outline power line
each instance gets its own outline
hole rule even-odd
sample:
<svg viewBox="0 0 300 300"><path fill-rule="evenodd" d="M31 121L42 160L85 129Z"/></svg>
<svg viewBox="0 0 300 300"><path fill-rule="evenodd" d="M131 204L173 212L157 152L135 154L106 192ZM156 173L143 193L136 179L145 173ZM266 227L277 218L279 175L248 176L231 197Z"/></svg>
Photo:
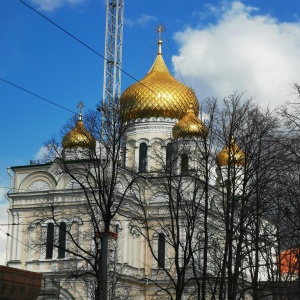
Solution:
<svg viewBox="0 0 300 300"><path fill-rule="evenodd" d="M10 237L20 243L33 250L37 250L36 249L30 246L25 243L14 237L10 234L9 233L4 231L0 228L0 232L1 231L9 237Z"/></svg>
<svg viewBox="0 0 300 300"><path fill-rule="evenodd" d="M58 104L43 97L22 87L16 84L2 78L0 78L0 80L1 80L6 83L15 87L32 95L40 99L45 101L58 107L68 111L72 113L72 114L76 114L76 113L67 108L64 107Z"/></svg>
<svg viewBox="0 0 300 300"><path fill-rule="evenodd" d="M0 226L9 226L26 225L32 225L33 222L29 223L1 223ZM125 219L120 219L112 221L114 222L124 222L128 220L124 218ZM51 216L50 215L49 218L45 218L45 220L40 220L41 221L36 223L38 224L42 224L46 219L47 220L51 219ZM92 223L92 219L88 219L90 220L80 220L84 223ZM59 217L58 217L54 219L57 220L55 221L59 220Z"/></svg>
<svg viewBox="0 0 300 300"><path fill-rule="evenodd" d="M82 45L100 57L104 60L109 61L108 59L107 59L97 51L75 36L59 25L41 13L35 9L23 0L18 0L43 18L62 31L69 36L74 39ZM144 84L137 79L126 71L118 66L119 65L114 65L114 66L129 77L135 81L139 83L155 94L156 94L154 91Z"/></svg>

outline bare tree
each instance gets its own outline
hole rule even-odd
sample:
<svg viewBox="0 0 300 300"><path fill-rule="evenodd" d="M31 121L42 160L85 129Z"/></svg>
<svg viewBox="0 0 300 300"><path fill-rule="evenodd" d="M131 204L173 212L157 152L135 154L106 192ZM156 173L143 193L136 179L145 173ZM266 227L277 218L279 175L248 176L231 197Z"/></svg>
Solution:
<svg viewBox="0 0 300 300"><path fill-rule="evenodd" d="M56 191L47 192L47 196L37 209L35 215L39 221L30 229L37 232L43 222L47 221L49 227L42 232L42 239L38 238L32 242L32 246L41 245L45 251L46 257L52 257L54 249L58 254L58 258L68 257L69 259L58 264L59 271L71 281L75 279L82 281L85 289L90 291L89 299L107 299L108 293L114 298L117 292L116 287L118 282L117 267L109 257L109 253L115 251L114 246L118 228L118 212L128 191L137 178L129 172L123 169L120 163L122 147L122 139L129 125L123 122L117 99L108 105L100 104L97 111L87 113L84 117L84 125L80 115L74 127L74 119L64 128L63 149L54 139L46 144L50 157L55 160L51 163L49 171L53 176L66 184L67 191L60 193ZM107 277L109 273L113 273L112 278Z"/></svg>
<svg viewBox="0 0 300 300"><path fill-rule="evenodd" d="M124 291L129 284L122 282L122 272L116 264L107 262L117 262L117 242L113 239L117 236L119 216L124 216L130 224L130 230L142 236L145 243L145 269L151 270L141 280L151 286L152 298L181 299L185 297L192 299L244 299L249 295L258 300L261 287L271 288L270 282L275 282L278 275L276 252L282 240L282 231L276 222L280 205L276 191L281 184L283 151L281 145L282 138L277 120L269 110L262 111L252 100L243 101L238 93L225 98L222 109L218 110L216 100L208 98L204 106L204 124L197 120L198 131L177 136L167 144L152 145L149 157L152 163L141 171L125 169L121 160L123 139L130 125L124 122L116 102L110 107L100 106L98 112L90 112L85 119L86 130L79 119L74 129L82 140L73 141L69 126L63 142L63 152L54 140L46 145L55 157L49 168L50 173L69 188L68 192L49 192L36 212L38 222L32 225L32 237L42 236L41 243L38 238L32 245L42 243L47 257L52 255L50 250L56 247L58 256L68 255L69 260L58 264L61 272L69 275L71 281L79 278L96 299L115 298L120 294L117 288L120 282ZM108 258L108 253L115 253L116 257ZM115 274L111 279L107 278L108 273ZM260 281L268 282L264 287ZM46 228L43 224L53 224Z"/></svg>
<svg viewBox="0 0 300 300"><path fill-rule="evenodd" d="M300 84L294 83L294 98L286 102L279 108L278 113L282 122L282 130L283 134L280 140L280 144L284 154L281 159L281 171L278 177L276 192L277 201L276 202L276 215L278 242L277 246L278 268L279 271L276 280L276 288L280 287L282 291L280 294L281 299L294 299L298 297L300 288L299 267L300 260L299 257L299 240L300 218L299 186L300 138L300 124L299 120L300 96Z"/></svg>
<svg viewBox="0 0 300 300"><path fill-rule="evenodd" d="M280 153L276 136L278 127L275 117L268 111L263 111L250 100L243 102L240 95L234 94L224 100L224 109L218 112L215 101L207 100L206 131L202 137L188 136L176 140L171 144L166 146L166 155L160 155L161 149L152 150L152 159L157 159L157 170L145 175L133 193L139 206L133 219L133 225L146 240L154 261L154 270L147 280L158 287L157 292L160 298L164 296L169 299L182 299L185 295L197 299L239 299L251 295L257 300L258 294L259 282L268 277L268 269L274 261L275 234L273 225L269 216L274 194L269 192L277 179L276 174ZM223 148L227 158L225 162L219 161L216 168L217 153Z"/></svg>
<svg viewBox="0 0 300 300"><path fill-rule="evenodd" d="M241 297L247 292L252 294L254 299L258 298L258 282L267 278L268 267L274 258L267 254L271 252L275 245L275 236L272 229L273 227L269 215L270 204L272 203L274 194L270 192L275 184L280 152L277 146L277 131L278 125L276 120L269 111L261 111L251 100L241 103L240 96L232 96L225 101L225 107L222 118L223 135L228 146L228 152L233 152L229 162L222 171L222 185L227 190L223 193L224 223L226 230L226 235L224 253L222 264L222 275L219 295L223 298L227 297L231 299L237 299ZM244 157L240 156L237 146L244 151ZM233 135L236 138L236 146L230 140Z"/></svg>

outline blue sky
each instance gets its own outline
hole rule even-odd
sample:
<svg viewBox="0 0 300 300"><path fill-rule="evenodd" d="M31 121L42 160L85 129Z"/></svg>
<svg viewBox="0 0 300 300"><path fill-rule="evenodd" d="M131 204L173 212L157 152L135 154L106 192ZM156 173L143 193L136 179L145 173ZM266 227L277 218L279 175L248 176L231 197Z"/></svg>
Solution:
<svg viewBox="0 0 300 300"><path fill-rule="evenodd" d="M161 21L167 29L163 37L163 54L168 67L177 78L181 80L181 74L185 83L195 90L200 102L209 95L221 99L234 91L245 92L245 97L254 97L259 104L273 108L291 97L293 82L300 82L300 15L299 0L243 0L239 1L161 0L125 0L125 18L123 48L123 69L138 79L142 78L150 68L157 51L154 29ZM83 101L87 109L94 109L102 97L103 69L103 60L51 24L17 0L0 0L0 78L7 80L75 112L78 101ZM6 172L6 167L28 164L30 160L39 158L38 154L45 141L54 136L60 138L59 129L71 116L70 112L50 104L7 84L0 80L1 114L0 123L2 142L0 149L0 223L6 223L6 201L4 195L9 182ZM105 0L23 0L100 53L104 54L105 16ZM135 81L123 74L122 79L122 90ZM0 246L0 264L3 259L1 252L4 246ZM0 239L4 239L3 232L0 231Z"/></svg>

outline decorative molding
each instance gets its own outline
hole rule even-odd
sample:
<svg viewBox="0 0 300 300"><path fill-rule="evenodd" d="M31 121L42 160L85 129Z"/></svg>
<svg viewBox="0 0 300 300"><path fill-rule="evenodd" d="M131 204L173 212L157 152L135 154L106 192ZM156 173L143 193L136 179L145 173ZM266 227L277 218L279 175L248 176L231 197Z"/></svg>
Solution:
<svg viewBox="0 0 300 300"><path fill-rule="evenodd" d="M50 190L50 186L49 185L46 181L42 180L37 180L33 182L29 185L28 190L29 191L45 191Z"/></svg>
<svg viewBox="0 0 300 300"><path fill-rule="evenodd" d="M66 189L79 189L81 188L80 184L76 181L72 179L68 181L66 185Z"/></svg>
<svg viewBox="0 0 300 300"><path fill-rule="evenodd" d="M166 117L168 118L160 117L151 117L149 118L137 118L137 119L124 123L127 125L131 124L135 124L149 122L160 122L177 123L179 119L173 118Z"/></svg>
<svg viewBox="0 0 300 300"><path fill-rule="evenodd" d="M140 234L137 228L135 228L137 227L131 224L128 225L128 226L130 234L136 237L138 237Z"/></svg>

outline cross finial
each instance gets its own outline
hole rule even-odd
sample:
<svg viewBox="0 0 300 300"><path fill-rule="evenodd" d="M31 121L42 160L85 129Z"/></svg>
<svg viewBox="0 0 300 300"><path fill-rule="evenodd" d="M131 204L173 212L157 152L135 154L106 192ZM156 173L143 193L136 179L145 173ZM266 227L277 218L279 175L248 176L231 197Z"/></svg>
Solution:
<svg viewBox="0 0 300 300"><path fill-rule="evenodd" d="M162 53L162 43L161 34L162 32L166 31L166 28L165 27L161 22L156 28L155 32L158 32L158 54L161 55Z"/></svg>
<svg viewBox="0 0 300 300"><path fill-rule="evenodd" d="M159 40L161 40L161 33L166 31L166 28L165 27L161 22L156 28L155 32L159 32L158 33Z"/></svg>
<svg viewBox="0 0 300 300"><path fill-rule="evenodd" d="M78 116L78 120L82 120L82 116L83 112L84 104L82 101L80 101L77 106Z"/></svg>

